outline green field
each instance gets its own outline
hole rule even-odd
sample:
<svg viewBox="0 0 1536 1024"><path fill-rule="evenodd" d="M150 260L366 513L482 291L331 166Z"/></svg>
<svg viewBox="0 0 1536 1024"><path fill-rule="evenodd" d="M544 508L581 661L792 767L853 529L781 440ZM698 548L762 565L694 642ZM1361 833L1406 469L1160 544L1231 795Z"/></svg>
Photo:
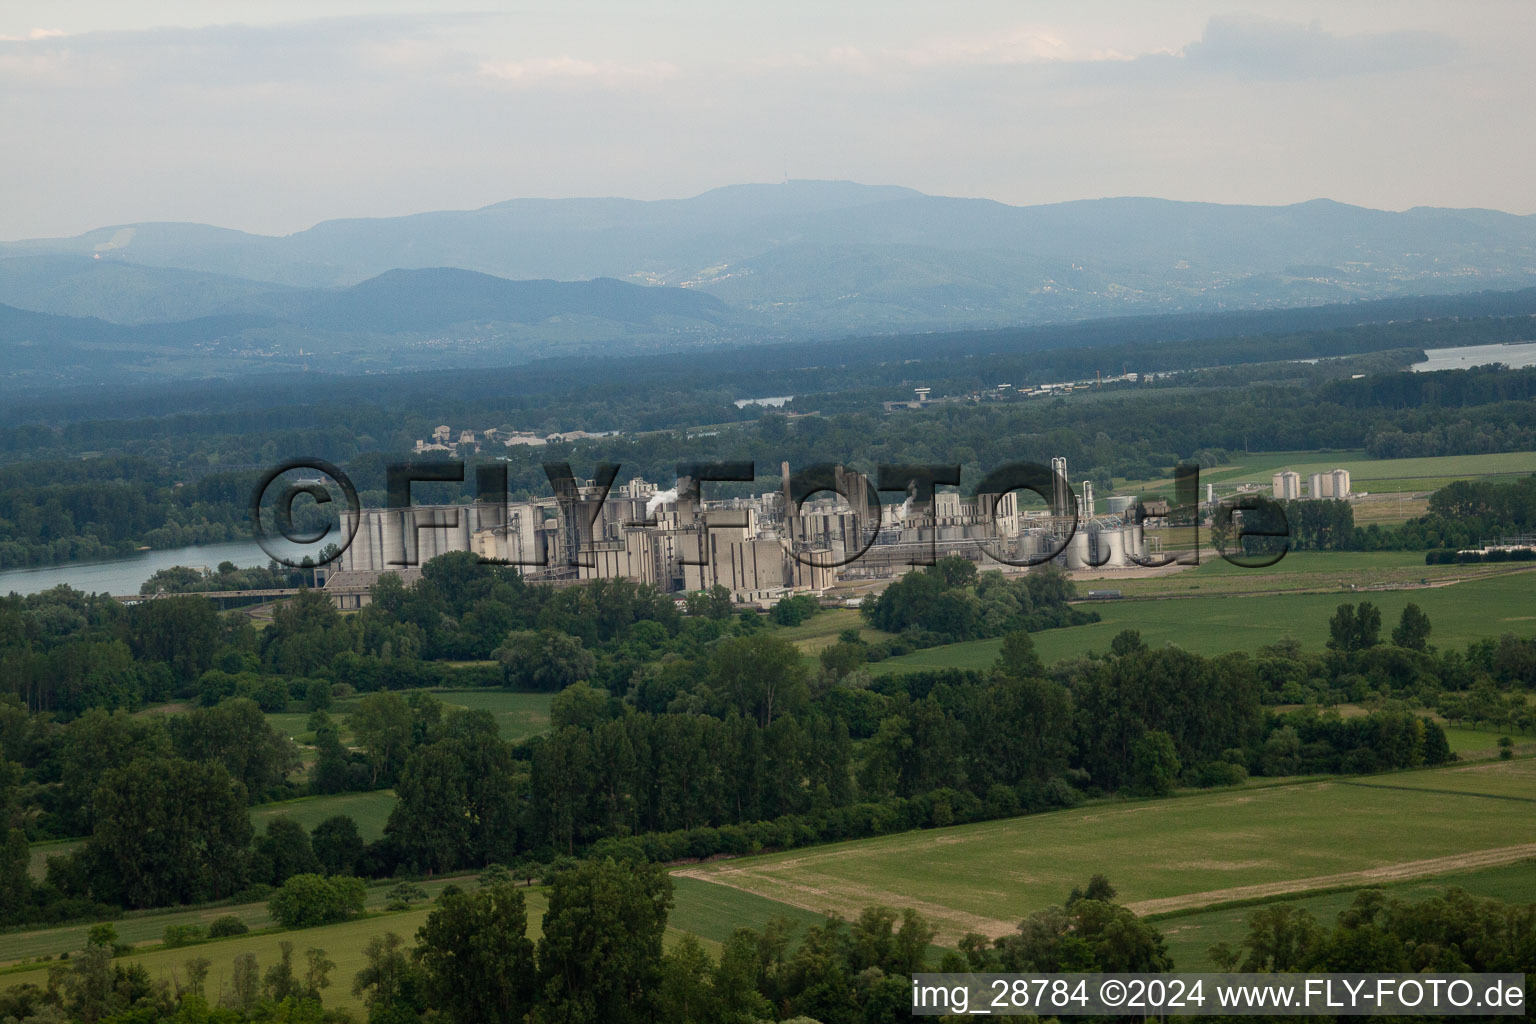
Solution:
<svg viewBox="0 0 1536 1024"><path fill-rule="evenodd" d="M1353 887L1490 866L1536 856L1536 802L1436 790L1445 769L1378 777L1378 786L1326 781L1202 793L1170 800L1113 803L1001 821L890 836L685 868L681 874L815 911L854 915L865 905L913 906L940 926L939 941L951 943L966 930L1003 935L1028 913L1057 902L1095 871L1107 873L1125 901L1140 913L1164 913L1308 890ZM1532 761L1489 764L1488 788L1524 785Z"/></svg>
<svg viewBox="0 0 1536 1024"><path fill-rule="evenodd" d="M349 793L301 798L256 806L251 809L252 824L258 833L263 832L268 821L277 816L288 816L309 830L328 818L337 815L346 815L353 818L364 841L373 841L382 837L384 827L397 799L392 789L364 793Z"/></svg>
<svg viewBox="0 0 1536 1024"><path fill-rule="evenodd" d="M1277 565L1262 569L1243 569L1221 558L1207 546L1202 549L1202 564L1155 576L1123 577L1110 572L1097 579L1079 577L1076 582L1080 595L1092 589L1117 589L1128 597L1159 596L1203 596L1213 594L1267 594L1304 591L1343 591L1376 587L1415 587L1426 583L1445 584L1526 571L1522 564L1484 563L1426 566L1422 552L1303 552L1287 554Z"/></svg>
<svg viewBox="0 0 1536 1024"><path fill-rule="evenodd" d="M322 1001L329 1007L360 1007L360 1001L351 994L351 980L364 964L363 949L371 938L390 930L410 942L431 911L431 905L419 905L407 911L376 913L354 921L300 930L274 930L169 950L155 948L119 959L118 963L141 963L155 979L171 980L188 960L202 956L213 962L208 977L210 993L216 997L220 984L228 981L234 959L245 952L254 953L263 970L279 958L279 941L292 941L297 965L301 967L305 948L322 948L337 965L331 974L331 987L325 990ZM0 988L30 983L46 987L47 970L45 966L0 973ZM166 923L186 923L178 918L209 920L232 909L227 907L169 915L157 915L144 919L158 925L154 933L157 938ZM538 925L547 903L541 891L532 888L527 893L531 937L539 938ZM113 922L121 937L127 937L128 921ZM438 891L449 881L444 878L429 891ZM82 946L77 936L66 949ZM457 882L473 887L473 881L461 878ZM21 933L23 941L36 933ZM384 887L375 887L381 895Z"/></svg>
<svg viewBox="0 0 1536 1024"><path fill-rule="evenodd" d="M497 722L503 739L512 742L519 742L549 729L552 694L538 693L517 693L491 689L473 689L469 690L438 690L432 691L446 706L491 711Z"/></svg>
<svg viewBox="0 0 1536 1024"><path fill-rule="evenodd" d="M1370 458L1361 450L1324 454L1314 451L1252 454L1232 453L1232 464L1201 470L1201 483L1215 483L1218 492L1226 492L1243 483L1271 484L1272 474L1289 468L1305 478L1311 473L1341 468L1350 471L1353 490L1377 493L1392 491L1430 491L1454 480L1521 476L1536 472L1536 452L1522 452L1380 460ZM1139 492L1172 489L1171 477L1144 481L1128 481L1116 491Z"/></svg>
<svg viewBox="0 0 1536 1024"><path fill-rule="evenodd" d="M223 904L186 909L165 909L131 912L112 922L120 942L136 945L159 944L167 925L198 925L205 928L214 919L227 915L237 916L252 930L274 927L265 900L251 903ZM0 932L0 965L78 950L84 946L90 923L77 923L58 926ZM382 910L388 901L388 893L395 883L386 881L372 884L367 891L365 906L372 911ZM473 875L434 878L420 883L432 898L451 882L472 888L476 884ZM0 974L0 989L12 983Z"/></svg>
<svg viewBox="0 0 1536 1024"><path fill-rule="evenodd" d="M1369 600L1382 612L1384 633L1391 630L1406 603L1417 603L1434 625L1430 642L1440 647L1461 647L1475 639L1509 633L1524 636L1536 635L1536 574L1525 571L1448 586L1409 590L1229 597L1221 596L1095 602L1091 607L1103 617L1099 623L1035 633L1033 639L1041 658L1048 663L1094 651L1106 651L1113 637L1123 629L1136 629L1149 646L1172 644L1197 653L1210 655L1249 650L1292 636L1312 651L1325 648L1329 620L1339 603ZM946 667L985 669L995 662L1002 640L992 639L935 647L870 665L873 674Z"/></svg>
<svg viewBox="0 0 1536 1024"><path fill-rule="evenodd" d="M497 689L436 689L430 690L447 708L465 708L491 711L498 722L503 739L514 742L529 738L548 728L551 694L510 692ZM300 709L266 714L267 722L279 732L302 744L313 742L308 727L309 712ZM327 711L341 728L343 742L351 742L345 719L359 706L362 697L351 697L337 702Z"/></svg>
<svg viewBox="0 0 1536 1024"><path fill-rule="evenodd" d="M1163 935L1176 967L1181 970L1215 970L1218 966L1207 956L1210 946L1223 942L1236 949L1246 935L1248 918L1256 909L1252 906L1232 906L1156 919L1155 926ZM1398 883L1384 887L1390 897L1416 902L1442 895L1452 887L1461 888L1477 896L1519 904L1536 902L1536 859L1502 866ZM1308 911L1324 926L1332 925L1340 912L1348 907L1362 889L1352 889L1282 901L1292 906Z"/></svg>

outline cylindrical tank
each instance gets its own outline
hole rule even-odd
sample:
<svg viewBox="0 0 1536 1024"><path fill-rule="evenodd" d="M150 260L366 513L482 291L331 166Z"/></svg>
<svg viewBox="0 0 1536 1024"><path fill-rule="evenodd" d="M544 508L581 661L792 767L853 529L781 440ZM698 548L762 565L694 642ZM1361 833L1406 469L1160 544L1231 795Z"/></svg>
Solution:
<svg viewBox="0 0 1536 1024"><path fill-rule="evenodd" d="M1099 535L1102 564L1112 567L1124 567L1128 561L1125 543L1126 539L1124 528L1102 530Z"/></svg>
<svg viewBox="0 0 1536 1024"><path fill-rule="evenodd" d="M401 563L405 561L405 550L403 542L402 518L405 514L405 510L382 511L382 561L375 567L380 570L400 567L390 563Z"/></svg>
<svg viewBox="0 0 1536 1024"><path fill-rule="evenodd" d="M1132 496L1112 495L1107 498L1107 512L1111 515L1122 515L1134 507L1136 499Z"/></svg>
<svg viewBox="0 0 1536 1024"><path fill-rule="evenodd" d="M1079 531L1072 536L1065 553L1068 569L1082 569L1088 567L1090 555L1090 538L1086 531Z"/></svg>

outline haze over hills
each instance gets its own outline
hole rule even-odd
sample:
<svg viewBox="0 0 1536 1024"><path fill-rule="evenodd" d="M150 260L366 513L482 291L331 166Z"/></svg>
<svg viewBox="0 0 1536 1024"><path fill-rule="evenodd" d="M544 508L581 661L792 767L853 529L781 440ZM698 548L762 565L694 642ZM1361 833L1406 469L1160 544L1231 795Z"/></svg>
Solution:
<svg viewBox="0 0 1536 1024"><path fill-rule="evenodd" d="M0 304L0 375L27 381L66 380L123 371L184 376L307 368L346 371L392 369L443 363L457 365L516 362L544 353L551 338L571 347L597 343L631 349L664 337L676 343L691 336L714 336L740 319L714 296L676 288L642 286L610 279L577 282L511 281L465 270L438 268L394 271L343 289L281 289L243 296L252 309L163 322L119 325L98 317L60 316ZM240 280L161 268L149 272L166 280L216 289ZM119 275L108 265L110 280L144 280L144 274Z"/></svg>
<svg viewBox="0 0 1536 1024"><path fill-rule="evenodd" d="M1536 219L1484 210L1419 209L1383 212L1321 200L1284 207L1229 206L1134 198L1088 200L1028 208L840 181L723 187L685 200L516 199L472 211L445 211L381 219L328 221L286 237L260 236L196 224L142 224L103 228L77 237L0 243L0 302L28 309L133 322L233 313L286 316L298 301L288 290L347 287L396 269L459 268L503 278L581 281L605 277L708 294L734 309L740 323L795 336L1048 322L1096 316L1304 305L1367 298L1525 287L1536 280Z"/></svg>

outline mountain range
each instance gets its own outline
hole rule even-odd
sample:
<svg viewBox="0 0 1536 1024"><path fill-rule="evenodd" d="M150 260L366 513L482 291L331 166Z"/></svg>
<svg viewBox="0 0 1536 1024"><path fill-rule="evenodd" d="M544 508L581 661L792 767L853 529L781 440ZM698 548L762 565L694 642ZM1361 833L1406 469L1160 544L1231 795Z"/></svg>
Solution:
<svg viewBox="0 0 1536 1024"><path fill-rule="evenodd" d="M1536 218L1482 210L1415 209L1390 213L1322 200L1278 207L1234 206L1125 197L1022 207L848 182L796 181L720 188L686 200L516 199L475 210L329 221L284 237L263 236L200 224L150 223L106 227L77 236L0 243L0 302L19 310L77 318L80 337L103 337L101 321L116 325L195 324L161 330L156 337L202 337L216 324L228 352L356 358L376 369L415 350L421 362L452 348L514 359L557 346L674 346L697 340L817 337L1059 322L1093 317L1269 308L1523 287L1536 283ZM16 341L17 318L0 316L0 341Z"/></svg>

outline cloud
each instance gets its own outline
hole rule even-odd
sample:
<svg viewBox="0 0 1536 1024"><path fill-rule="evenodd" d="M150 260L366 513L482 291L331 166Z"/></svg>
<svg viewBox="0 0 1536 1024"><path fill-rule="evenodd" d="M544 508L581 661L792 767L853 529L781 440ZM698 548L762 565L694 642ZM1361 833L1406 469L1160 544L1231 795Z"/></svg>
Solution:
<svg viewBox="0 0 1536 1024"><path fill-rule="evenodd" d="M33 28L26 36L12 36L0 34L0 42L24 42L61 37L66 34L60 29Z"/></svg>
<svg viewBox="0 0 1536 1024"><path fill-rule="evenodd" d="M1303 25L1256 17L1230 16L1210 19L1201 40L1186 46L1181 61L1193 70L1234 75L1242 78L1271 81L1295 81L1414 70L1446 62L1456 49L1453 39L1433 32L1407 31L1346 35L1326 33L1317 23Z"/></svg>
<svg viewBox="0 0 1536 1024"><path fill-rule="evenodd" d="M520 85L536 85L546 83L572 82L611 85L658 81L673 77L679 73L678 66L665 60L631 64L608 60L595 61L561 56L553 58L502 62L484 61L479 64L479 74L487 78Z"/></svg>

